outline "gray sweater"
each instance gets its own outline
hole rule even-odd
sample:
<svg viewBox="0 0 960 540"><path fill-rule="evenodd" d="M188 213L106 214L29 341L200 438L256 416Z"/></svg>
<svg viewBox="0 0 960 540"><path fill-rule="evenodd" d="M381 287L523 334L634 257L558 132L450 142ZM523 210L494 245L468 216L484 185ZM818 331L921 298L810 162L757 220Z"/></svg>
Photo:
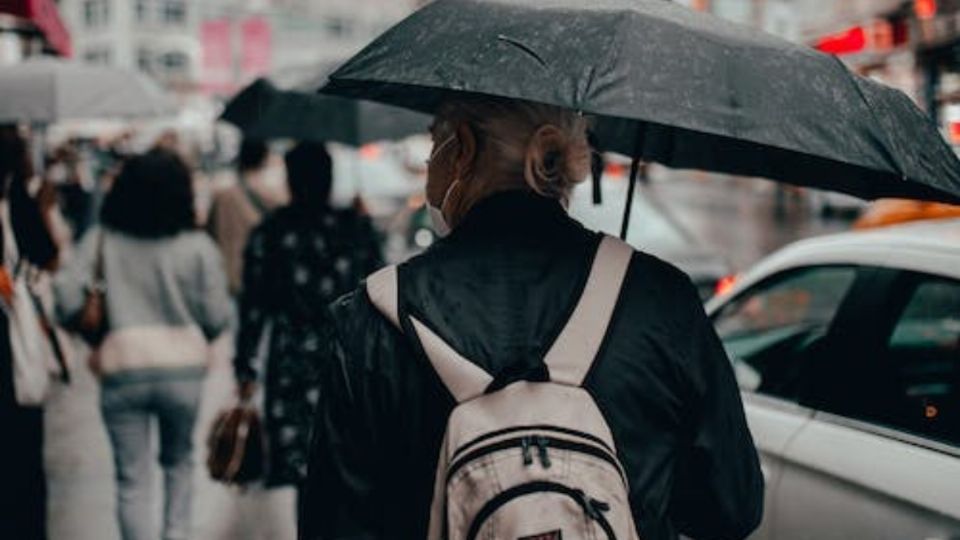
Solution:
<svg viewBox="0 0 960 540"><path fill-rule="evenodd" d="M205 366L208 352L207 343L230 326L233 316L233 308L219 251L207 235L199 231L185 232L173 237L157 239L141 239L108 229L94 228L81 241L73 258L56 276L54 284L58 316L64 323L77 315L83 306L86 288L92 281L99 234L104 234L103 257L109 331L97 354L98 368L104 377L135 377L159 372L165 373L197 371Z"/></svg>

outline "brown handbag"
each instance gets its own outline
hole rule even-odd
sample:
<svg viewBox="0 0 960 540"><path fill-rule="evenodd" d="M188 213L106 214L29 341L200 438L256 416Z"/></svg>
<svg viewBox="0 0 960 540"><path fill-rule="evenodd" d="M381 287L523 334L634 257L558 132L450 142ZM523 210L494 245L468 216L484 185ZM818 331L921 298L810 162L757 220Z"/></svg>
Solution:
<svg viewBox="0 0 960 540"><path fill-rule="evenodd" d="M106 307L106 291L103 250L104 240L104 235L101 231L97 240L97 248L92 281L86 288L84 303L73 324L74 329L88 345L95 348L101 344L107 334L108 326Z"/></svg>
<svg viewBox="0 0 960 540"><path fill-rule="evenodd" d="M207 442L208 448L207 469L214 480L230 484L244 484L261 479L264 471L264 442L260 418L256 410L244 402L237 406L221 412L215 419Z"/></svg>

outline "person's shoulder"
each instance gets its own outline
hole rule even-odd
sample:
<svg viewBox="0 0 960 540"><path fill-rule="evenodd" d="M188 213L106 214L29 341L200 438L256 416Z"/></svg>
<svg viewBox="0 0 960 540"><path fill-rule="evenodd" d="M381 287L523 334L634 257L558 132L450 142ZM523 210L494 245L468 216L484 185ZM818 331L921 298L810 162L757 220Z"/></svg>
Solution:
<svg viewBox="0 0 960 540"><path fill-rule="evenodd" d="M395 356L403 346L403 334L374 305L368 295L365 280L354 290L333 301L327 308L335 338L349 361L344 367L350 371L359 370L367 373L392 371L396 365Z"/></svg>
<svg viewBox="0 0 960 540"><path fill-rule="evenodd" d="M301 227L300 222L295 211L291 206L287 205L278 208L264 215L262 219L255 225L251 228L249 238L259 238L261 239L272 238L290 231L295 230Z"/></svg>
<svg viewBox="0 0 960 540"><path fill-rule="evenodd" d="M635 250L622 292L628 315L648 322L651 328L661 328L665 326L680 328L688 328L704 317L704 308L697 290L690 277L680 269L672 264L646 252Z"/></svg>
<svg viewBox="0 0 960 540"><path fill-rule="evenodd" d="M635 249L633 255L628 273L628 279L632 282L642 282L648 287L685 292L694 287L690 277L675 265L649 253Z"/></svg>

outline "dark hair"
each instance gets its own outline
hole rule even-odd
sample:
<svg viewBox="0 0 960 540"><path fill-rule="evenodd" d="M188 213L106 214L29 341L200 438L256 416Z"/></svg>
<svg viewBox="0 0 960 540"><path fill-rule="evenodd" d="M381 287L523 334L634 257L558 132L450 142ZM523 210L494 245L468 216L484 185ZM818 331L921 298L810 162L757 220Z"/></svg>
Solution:
<svg viewBox="0 0 960 540"><path fill-rule="evenodd" d="M310 142L301 142L285 154L285 161L287 172L287 177L293 205L298 206L322 206L328 204L332 187L332 160L324 145L320 143Z"/></svg>
<svg viewBox="0 0 960 540"><path fill-rule="evenodd" d="M171 236L196 227L192 178L188 167L176 153L163 149L152 149L146 153L131 158L124 163L117 179L105 199L101 216L103 224L118 231L142 238L158 238Z"/></svg>
<svg viewBox="0 0 960 540"><path fill-rule="evenodd" d="M264 164L268 155L268 147L265 141L258 139L244 138L241 143L237 159L237 166L240 171L246 171L261 168Z"/></svg>

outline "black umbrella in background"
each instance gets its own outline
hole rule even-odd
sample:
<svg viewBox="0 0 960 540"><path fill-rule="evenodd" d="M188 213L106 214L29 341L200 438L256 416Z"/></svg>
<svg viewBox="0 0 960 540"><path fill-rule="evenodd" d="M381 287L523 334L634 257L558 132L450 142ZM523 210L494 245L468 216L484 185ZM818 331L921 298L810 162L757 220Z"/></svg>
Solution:
<svg viewBox="0 0 960 540"><path fill-rule="evenodd" d="M428 116L404 109L371 102L316 94L315 90L326 78L326 71L303 73L308 89L298 84L291 89L279 89L269 79L259 78L246 87L227 103L220 118L235 125L247 136L255 138L291 138L300 140L331 141L356 146L379 140L399 139L413 134L426 132L430 120Z"/></svg>
<svg viewBox="0 0 960 540"><path fill-rule="evenodd" d="M868 199L891 196L960 202L960 163L931 121L903 94L853 74L833 56L661 0L545 0L437 0L390 29L333 73L324 93L378 101L431 113L445 100L473 94L543 102L597 116L596 135L601 148L634 156L633 179L639 158L678 168L692 168L768 178L800 185L840 191Z"/></svg>

